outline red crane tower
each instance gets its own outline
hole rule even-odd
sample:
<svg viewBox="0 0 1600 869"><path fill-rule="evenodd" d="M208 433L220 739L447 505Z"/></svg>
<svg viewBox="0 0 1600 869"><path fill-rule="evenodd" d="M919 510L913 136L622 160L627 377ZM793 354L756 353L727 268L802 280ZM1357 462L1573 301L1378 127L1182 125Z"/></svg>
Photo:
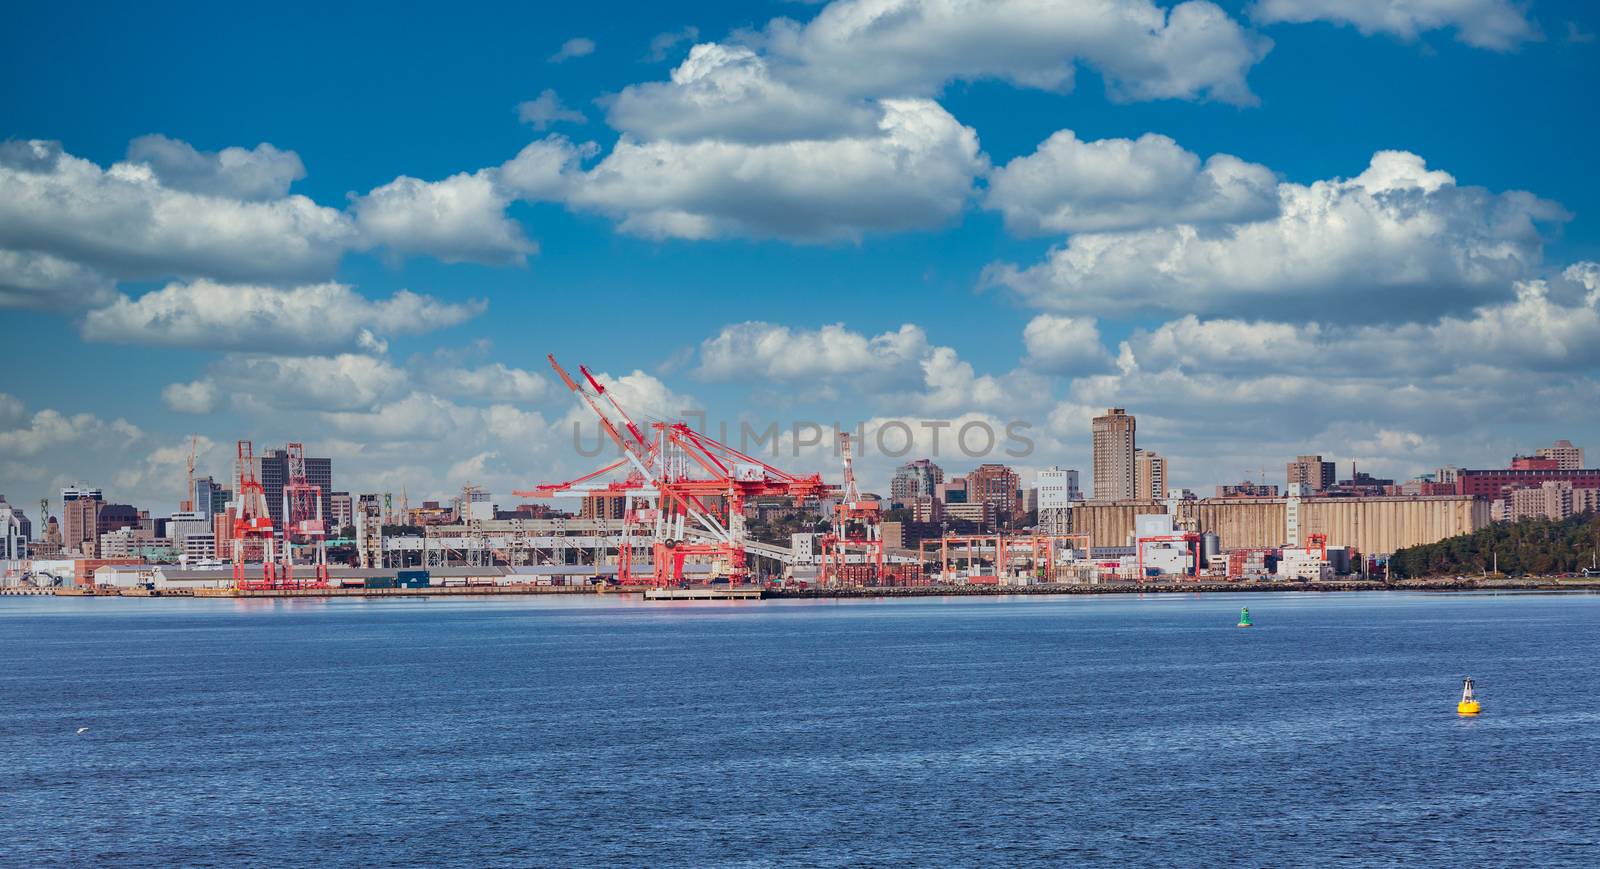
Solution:
<svg viewBox="0 0 1600 869"><path fill-rule="evenodd" d="M233 570L235 587L240 589L273 588L279 586L275 571L274 544L274 530L263 488L256 475L252 441L242 440L236 444L236 471L237 475L236 500L238 508L233 527ZM258 579L247 578L245 567L252 556L258 559L262 567L262 576Z"/></svg>
<svg viewBox="0 0 1600 869"><path fill-rule="evenodd" d="M839 433L838 442L842 458L843 484L840 501L835 506L832 531L821 539L820 544L823 566L822 585L856 584L863 579L875 585L883 575L884 552L881 528L881 502L862 500L854 473L849 433ZM860 554L864 573L847 570L851 552Z"/></svg>
<svg viewBox="0 0 1600 869"><path fill-rule="evenodd" d="M799 498L820 496L827 490L819 475L793 476L680 423L651 422L648 434L629 417L601 382L584 366L578 366L584 382L576 381L549 355L550 364L559 377L595 414L604 433L619 449L623 457L578 479L515 492L518 496L540 498L601 494L625 497L627 505L618 556L618 580L623 584L636 584L641 580L661 586L682 582L687 558L705 558L724 568L731 584L743 584L749 573L743 510L746 498L764 495L785 495ZM648 550L652 568L647 572L634 565L642 550Z"/></svg>
<svg viewBox="0 0 1600 869"><path fill-rule="evenodd" d="M291 587L300 587L308 584L296 585L293 575L296 548L312 548L311 561L315 569L315 578L307 585L319 588L327 586L328 580L325 543L326 535L326 523L322 513L322 488L309 482L306 470L303 443L292 442L287 445L288 474L283 493L283 514L285 518L283 583Z"/></svg>

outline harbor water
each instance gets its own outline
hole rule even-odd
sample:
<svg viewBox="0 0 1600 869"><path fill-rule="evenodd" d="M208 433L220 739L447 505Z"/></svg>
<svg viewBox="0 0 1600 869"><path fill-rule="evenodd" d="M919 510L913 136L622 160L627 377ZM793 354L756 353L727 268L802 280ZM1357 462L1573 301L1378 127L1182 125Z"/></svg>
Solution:
<svg viewBox="0 0 1600 869"><path fill-rule="evenodd" d="M647 603L635 598L185 600L0 598L0 734L0 861L7 865L713 866L978 865L1015 866L1600 865L1600 595L1346 593ZM1484 714L1464 719L1454 711L1464 675L1473 677ZM1245 605L1255 626L1235 628Z"/></svg>

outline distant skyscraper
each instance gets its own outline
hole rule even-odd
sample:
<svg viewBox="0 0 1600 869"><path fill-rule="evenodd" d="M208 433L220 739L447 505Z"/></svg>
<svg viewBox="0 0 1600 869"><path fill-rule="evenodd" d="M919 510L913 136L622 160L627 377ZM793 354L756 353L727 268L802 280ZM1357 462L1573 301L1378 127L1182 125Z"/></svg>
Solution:
<svg viewBox="0 0 1600 869"><path fill-rule="evenodd" d="M1297 484L1304 483L1310 492L1323 492L1336 484L1336 474L1335 463L1323 461L1321 455L1301 455L1287 465L1286 480L1291 491Z"/></svg>
<svg viewBox="0 0 1600 869"><path fill-rule="evenodd" d="M903 465L897 469L891 481L890 492L891 503L907 505L919 497L933 497L936 493L936 487L946 479L943 470L929 459L919 459Z"/></svg>
<svg viewBox="0 0 1600 869"><path fill-rule="evenodd" d="M3 495L0 495L0 560L27 558L32 531L31 523L22 510L7 503Z"/></svg>
<svg viewBox="0 0 1600 869"><path fill-rule="evenodd" d="M1136 419L1122 408L1110 408L1105 415L1093 419L1093 491L1095 500L1129 500L1135 497L1136 480L1135 475Z"/></svg>
<svg viewBox="0 0 1600 869"><path fill-rule="evenodd" d="M967 474L967 503L986 503L992 505L996 518L1004 518L1015 515L1019 507L1019 475L1011 468L1001 464L988 463L980 466Z"/></svg>
<svg viewBox="0 0 1600 869"><path fill-rule="evenodd" d="M268 450L258 457L257 475L265 495L269 513L275 528L282 530L286 522L283 488L288 479L288 454L286 450ZM331 517L331 460L327 458L305 458L307 482L321 488L321 516Z"/></svg>
<svg viewBox="0 0 1600 869"><path fill-rule="evenodd" d="M1551 447L1539 448L1536 452L1537 456L1557 460L1559 470L1575 470L1584 468L1584 450L1580 447L1575 447L1569 440L1558 440Z"/></svg>
<svg viewBox="0 0 1600 869"><path fill-rule="evenodd" d="M1168 492L1168 479L1167 460L1155 452L1142 449L1135 449L1135 498L1143 500L1166 500Z"/></svg>
<svg viewBox="0 0 1600 869"><path fill-rule="evenodd" d="M225 510L227 501L230 495L229 490L214 481L210 476L194 480L195 488L193 495L193 512L208 520Z"/></svg>
<svg viewBox="0 0 1600 869"><path fill-rule="evenodd" d="M77 484L61 489L62 509L61 523L62 547L66 550L75 550L86 555L92 554L97 540L97 520L103 500L102 490Z"/></svg>

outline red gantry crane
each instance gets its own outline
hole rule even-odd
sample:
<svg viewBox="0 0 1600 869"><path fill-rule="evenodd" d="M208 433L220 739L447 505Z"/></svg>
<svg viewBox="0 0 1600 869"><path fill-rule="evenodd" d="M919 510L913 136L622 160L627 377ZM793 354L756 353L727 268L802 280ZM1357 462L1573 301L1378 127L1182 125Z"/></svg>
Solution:
<svg viewBox="0 0 1600 869"><path fill-rule="evenodd" d="M881 502L862 500L855 478L849 433L839 433L838 438L843 470L843 488L840 501L835 507L831 532L820 539L823 566L822 581L823 586L847 584L876 584L883 575L884 553L881 525ZM860 554L861 571L852 571L847 568L851 552Z"/></svg>
<svg viewBox="0 0 1600 869"><path fill-rule="evenodd" d="M284 556L283 583L291 587L326 587L328 583L325 542L326 536L326 522L322 512L322 488L309 482L306 467L303 444L292 442L287 445L287 458L288 472L283 491L283 513L286 523L284 530ZM315 575L311 582L296 585L293 576L295 548L311 548Z"/></svg>
<svg viewBox="0 0 1600 869"><path fill-rule="evenodd" d="M744 500L755 496L780 495L801 498L822 496L827 490L819 475L796 476L778 469L678 422L650 422L647 433L629 417L602 383L580 364L581 382L568 375L551 354L547 358L559 377L596 415L600 428L621 453L620 459L574 480L514 492L521 497L546 498L599 495L622 496L626 503L618 560L618 581L625 585L646 583L664 587L682 582L687 559L705 559L722 570L733 585L744 583L749 575L744 517ZM634 563L642 551L648 551L649 567Z"/></svg>
<svg viewBox="0 0 1600 869"><path fill-rule="evenodd" d="M235 587L242 590L277 587L274 552L274 530L264 490L256 475L252 441L242 440L236 443L237 502L238 508L233 527L233 571ZM262 576L257 579L246 578L245 567L252 556L258 559L262 567Z"/></svg>
<svg viewBox="0 0 1600 869"><path fill-rule="evenodd" d="M321 487L309 483L305 469L304 450L301 443L289 443L287 451L288 474L283 493L283 540L281 554L275 549L275 529L270 514L264 489L256 474L252 441L238 441L237 446L237 514L233 526L233 566L235 587L240 590L272 590L296 588L325 588L328 584L325 545L326 528L321 509ZM298 581L293 578L294 552L297 547L314 547L315 577L309 581ZM262 567L260 577L247 576L246 565L257 559Z"/></svg>

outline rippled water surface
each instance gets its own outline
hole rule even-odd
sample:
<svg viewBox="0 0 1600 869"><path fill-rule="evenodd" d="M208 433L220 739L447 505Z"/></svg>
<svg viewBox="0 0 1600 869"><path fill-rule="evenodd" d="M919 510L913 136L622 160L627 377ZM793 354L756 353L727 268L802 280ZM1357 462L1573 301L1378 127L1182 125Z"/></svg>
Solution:
<svg viewBox="0 0 1600 869"><path fill-rule="evenodd" d="M1600 597L1580 595L1423 595L1373 594L974 599L666 605L598 598L246 601L0 598L0 863L7 865L717 865L804 866L941 864L1056 865L1600 865ZM1453 714L1461 675L1475 676L1486 713L1474 721ZM1250 606L1256 628L1234 628L1239 606Z"/></svg>

